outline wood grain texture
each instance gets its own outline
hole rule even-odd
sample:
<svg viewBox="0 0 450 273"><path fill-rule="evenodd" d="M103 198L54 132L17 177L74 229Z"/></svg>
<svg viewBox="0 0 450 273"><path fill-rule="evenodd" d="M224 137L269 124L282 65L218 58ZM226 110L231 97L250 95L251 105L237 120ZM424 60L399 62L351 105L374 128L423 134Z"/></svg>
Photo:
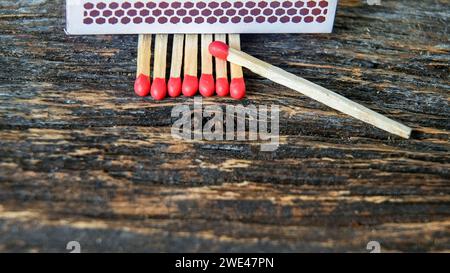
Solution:
<svg viewBox="0 0 450 273"><path fill-rule="evenodd" d="M364 251L368 241L379 240L383 251L450 251L450 202L449 17L450 3L443 0L384 0L382 6L368 6L359 1L340 1L333 34L298 35L241 35L242 50L336 92L415 129L412 139L404 140L358 121L244 70L248 92L243 104L280 105L280 147L273 153L261 152L258 142L179 141L170 136L172 106L192 100L183 97L156 102L149 98L135 97L132 86L135 78L137 36L89 36L69 37L64 34L64 0L40 0L36 1L1 1L0 6L0 175L0 251L51 251L64 252L67 241L79 240L85 252L138 251L276 251L290 252L313 251ZM203 102L222 106L241 103L228 98L211 97Z"/></svg>

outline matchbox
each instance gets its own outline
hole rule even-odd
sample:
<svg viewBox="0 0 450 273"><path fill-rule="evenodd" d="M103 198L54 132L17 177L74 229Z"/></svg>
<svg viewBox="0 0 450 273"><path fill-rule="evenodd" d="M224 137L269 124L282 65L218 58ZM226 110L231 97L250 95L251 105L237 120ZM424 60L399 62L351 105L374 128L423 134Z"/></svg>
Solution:
<svg viewBox="0 0 450 273"><path fill-rule="evenodd" d="M183 33L328 33L332 31L333 24L336 10L337 0L200 0L194 1L188 0L67 0L66 12L67 24L66 31L70 34L128 34Z"/></svg>

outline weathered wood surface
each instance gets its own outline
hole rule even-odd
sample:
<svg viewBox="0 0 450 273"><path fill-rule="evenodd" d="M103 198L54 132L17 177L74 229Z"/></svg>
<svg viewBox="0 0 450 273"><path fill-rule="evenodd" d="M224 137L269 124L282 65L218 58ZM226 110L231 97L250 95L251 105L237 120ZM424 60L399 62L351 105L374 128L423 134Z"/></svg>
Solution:
<svg viewBox="0 0 450 273"><path fill-rule="evenodd" d="M261 78L247 73L248 95L243 104L281 105L280 128L281 146L274 153L261 152L256 142L175 141L170 135L172 106L188 101L184 97L157 102L134 96L132 90L136 57L137 36L93 36L69 37L64 34L64 7L63 0L2 1L0 7L0 251L64 251L67 241L79 240L83 251L365 251L369 240L379 240L383 251L450 251L450 200L449 19L450 4L448 0L382 1L384 5L370 7L358 1L341 1L333 35L246 35L242 37L243 50L315 82L416 129L412 139L404 140L362 123ZM213 97L205 102L222 106L240 103L230 99Z"/></svg>

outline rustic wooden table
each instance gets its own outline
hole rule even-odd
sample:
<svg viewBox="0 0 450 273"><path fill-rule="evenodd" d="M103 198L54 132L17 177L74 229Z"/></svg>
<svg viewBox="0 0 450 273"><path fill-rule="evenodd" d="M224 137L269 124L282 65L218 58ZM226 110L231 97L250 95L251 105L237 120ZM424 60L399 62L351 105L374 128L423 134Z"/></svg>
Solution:
<svg viewBox="0 0 450 273"><path fill-rule="evenodd" d="M333 34L307 35L246 35L242 36L243 50L330 89L414 128L413 139L404 140L358 121L253 74L247 72L248 96L241 102L226 98L213 97L203 101L221 106L243 104L280 105L280 146L275 152L261 152L258 142L181 141L171 138L171 107L189 101L183 97L156 102L149 98L138 98L132 92L137 36L93 36L69 37L64 34L64 0L14 1L2 0L0 6L0 251L49 251L66 252L67 241L80 241L83 251L148 251L152 252L181 251L273 251L292 252L315 251L348 251L367 252L366 245L371 240L379 241L383 251L450 251L450 202L449 15L450 5L448 0L382 0L382 6L367 6L356 0L341 0Z"/></svg>

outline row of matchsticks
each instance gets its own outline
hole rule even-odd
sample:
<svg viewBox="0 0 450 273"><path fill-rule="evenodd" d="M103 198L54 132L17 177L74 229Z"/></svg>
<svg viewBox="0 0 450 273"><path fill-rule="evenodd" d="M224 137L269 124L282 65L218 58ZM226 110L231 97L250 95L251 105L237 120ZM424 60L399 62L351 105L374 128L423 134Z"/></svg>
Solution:
<svg viewBox="0 0 450 273"><path fill-rule="evenodd" d="M185 96L194 96L198 92L203 96L208 97L216 94L219 96L225 96L229 95L236 99L242 99L245 95L245 83L243 77L242 67L234 64L230 64L230 71L231 81L228 80L228 74L227 61L215 58L215 72L214 69L213 58L208 49L209 44L214 40L227 43L227 35L230 47L240 50L240 38L239 34L173 34L173 40L169 79L167 80L166 74L168 41L169 43L168 34L155 34L155 41L153 63L153 69L151 72L151 62L152 34L139 34L137 61L137 68L136 81L134 87L136 94L140 96L147 96L150 94L155 100L163 100L167 95L171 97L177 97L182 94ZM199 37L200 35L201 67L201 75L198 80L198 58Z"/></svg>
<svg viewBox="0 0 450 273"><path fill-rule="evenodd" d="M161 100L167 96L176 97L182 93L186 96L194 96L198 91L204 96L211 96L215 93L220 96L225 96L229 93L232 98L240 99L245 96L245 85L242 72L242 66L259 75L298 92L337 110L389 132L408 139L412 132L411 128L380 114L341 95L309 81L256 58L240 50L240 42L238 34L228 34L228 46L225 34L214 35L215 42L212 34L201 34L201 76L199 81L197 77L198 34L175 34L173 40L172 60L170 70L170 78L166 84L166 67L168 34L157 34L155 43L153 73L153 79L150 81L151 35L146 34L139 37L137 68L137 76L135 84L135 91L138 96L146 96L150 93L154 99ZM229 84L227 74L227 60L230 64L231 83ZM213 77L213 56L215 57L216 71L216 82ZM184 64L183 79L181 79L181 71Z"/></svg>

